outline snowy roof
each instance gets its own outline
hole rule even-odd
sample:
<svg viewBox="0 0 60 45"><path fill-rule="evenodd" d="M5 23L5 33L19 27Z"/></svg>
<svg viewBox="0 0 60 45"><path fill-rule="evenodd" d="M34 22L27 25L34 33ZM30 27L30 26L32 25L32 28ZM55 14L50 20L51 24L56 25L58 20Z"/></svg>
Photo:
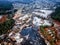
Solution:
<svg viewBox="0 0 60 45"><path fill-rule="evenodd" d="M48 20L44 20L40 18L36 17L34 17L33 20L33 24L37 26L46 25L51 26L51 22L50 24Z"/></svg>
<svg viewBox="0 0 60 45"><path fill-rule="evenodd" d="M34 12L33 13L42 17L47 18L49 14L50 15L53 11L51 10L37 10ZM39 11L41 12L38 12ZM43 12L44 12L44 13L43 14Z"/></svg>

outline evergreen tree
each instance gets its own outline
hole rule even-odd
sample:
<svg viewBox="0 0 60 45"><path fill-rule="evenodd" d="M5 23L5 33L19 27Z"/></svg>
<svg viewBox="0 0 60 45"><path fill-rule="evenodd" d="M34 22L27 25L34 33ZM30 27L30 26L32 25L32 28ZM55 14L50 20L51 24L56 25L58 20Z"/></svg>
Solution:
<svg viewBox="0 0 60 45"><path fill-rule="evenodd" d="M51 16L52 19L60 21L60 7L58 7L54 10L56 11L52 13Z"/></svg>

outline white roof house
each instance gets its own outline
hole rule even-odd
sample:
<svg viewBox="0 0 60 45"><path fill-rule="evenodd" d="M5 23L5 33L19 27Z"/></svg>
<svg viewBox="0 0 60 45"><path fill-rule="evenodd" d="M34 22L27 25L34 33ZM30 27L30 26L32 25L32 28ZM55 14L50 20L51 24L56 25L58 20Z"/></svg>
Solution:
<svg viewBox="0 0 60 45"><path fill-rule="evenodd" d="M46 18L54 11L50 10L36 10L33 12L32 13L40 16L41 17Z"/></svg>
<svg viewBox="0 0 60 45"><path fill-rule="evenodd" d="M33 24L37 26L46 25L51 26L51 22L50 24L48 20L44 20L40 18L36 17L34 17L33 20Z"/></svg>

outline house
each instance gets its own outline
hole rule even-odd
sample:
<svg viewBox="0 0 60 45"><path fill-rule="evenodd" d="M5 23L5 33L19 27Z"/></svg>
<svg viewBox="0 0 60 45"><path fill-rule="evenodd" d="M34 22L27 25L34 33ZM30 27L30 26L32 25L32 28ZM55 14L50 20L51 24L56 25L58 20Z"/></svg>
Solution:
<svg viewBox="0 0 60 45"><path fill-rule="evenodd" d="M48 18L48 16L54 11L50 10L43 10L35 9L35 11L31 12L34 14L43 18Z"/></svg>

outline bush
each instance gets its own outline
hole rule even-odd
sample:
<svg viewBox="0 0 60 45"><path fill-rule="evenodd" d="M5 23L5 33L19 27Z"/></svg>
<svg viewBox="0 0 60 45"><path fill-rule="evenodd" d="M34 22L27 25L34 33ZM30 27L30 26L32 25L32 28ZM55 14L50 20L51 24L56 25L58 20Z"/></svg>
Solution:
<svg viewBox="0 0 60 45"><path fill-rule="evenodd" d="M0 35L7 33L9 29L10 30L13 26L15 21L12 19L7 20L6 22L2 23L0 23Z"/></svg>

